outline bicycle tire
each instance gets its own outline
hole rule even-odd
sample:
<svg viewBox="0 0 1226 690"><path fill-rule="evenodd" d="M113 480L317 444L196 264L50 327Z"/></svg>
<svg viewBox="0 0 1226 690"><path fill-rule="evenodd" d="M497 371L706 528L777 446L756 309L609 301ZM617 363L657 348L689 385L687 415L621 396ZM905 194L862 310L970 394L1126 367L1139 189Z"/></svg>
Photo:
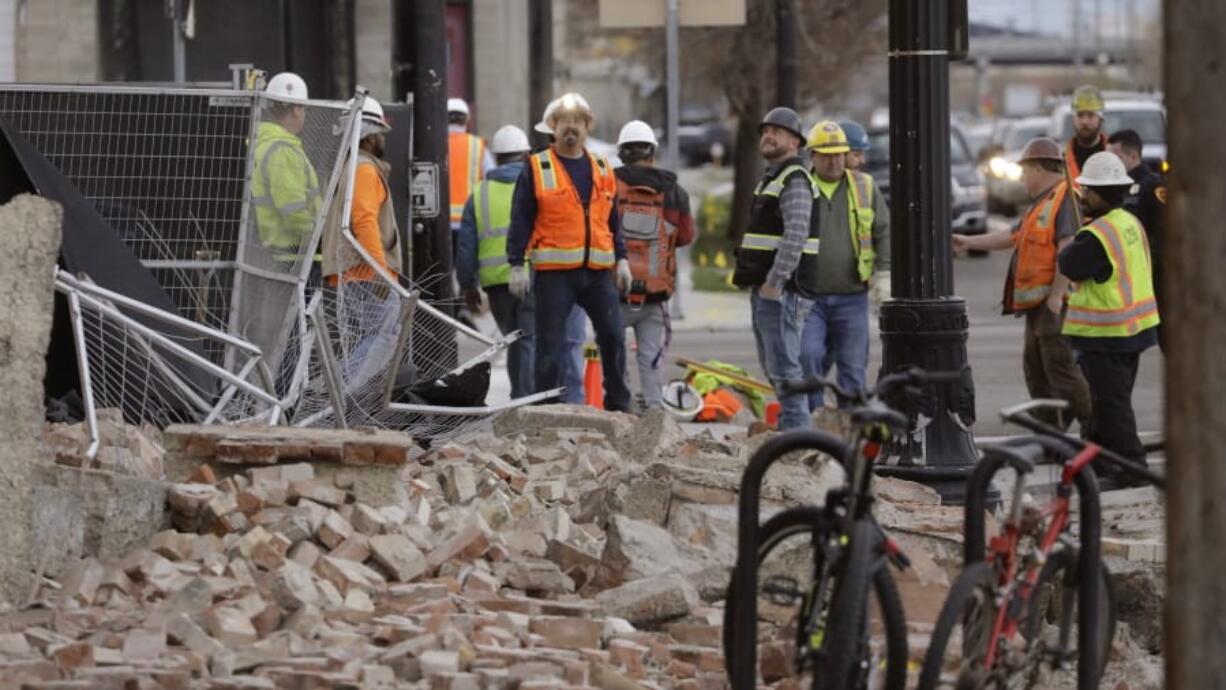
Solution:
<svg viewBox="0 0 1226 690"><path fill-rule="evenodd" d="M883 564L873 572L873 588L876 595L885 633L886 653L886 672L882 689L887 690L903 690L906 684L908 655L906 621L901 598L898 588L888 568ZM773 550L790 537L807 530L819 532L824 518L821 510L813 507L799 507L779 511L761 527L762 538L759 550L760 561L764 562ZM737 586L734 579L729 588L725 612L725 620L731 619L729 612L735 606ZM731 645L731 630L725 625L723 639L726 651ZM726 655L726 666L730 675L735 661L732 655ZM858 688L866 685L861 682L848 687Z"/></svg>
<svg viewBox="0 0 1226 690"><path fill-rule="evenodd" d="M957 577L943 605L934 628L921 670L917 690L936 690L940 686L947 648L957 627L964 624L973 611L977 614L978 620L987 622L989 632L995 616L995 607L992 587L996 572L987 562L977 562L969 566ZM965 671L968 675L959 674L954 684L946 687L959 688L981 687L982 683L976 683L976 675L983 671L973 667ZM965 659L969 656L966 637L964 634L960 658ZM987 649L977 649L972 651L982 654ZM980 611L986 603L986 617ZM986 635L981 642L986 647Z"/></svg>
<svg viewBox="0 0 1226 690"><path fill-rule="evenodd" d="M1077 639L1076 626L1077 578L1080 553L1074 549L1063 549L1052 554L1044 565L1036 583L1036 590L1031 598L1026 620L1021 631L1025 638L1032 641L1043 632L1042 625L1048 619L1047 610L1039 608L1045 603L1052 601L1042 596L1051 588L1059 587L1061 594L1060 606L1073 604L1075 608L1066 612L1057 609L1059 639L1068 640L1075 644ZM1099 621L1099 659L1098 678L1101 679L1106 667L1117 623L1117 614L1115 593L1109 572L1104 564L1100 562L1098 571L1100 579L1097 616ZM1077 658L1077 650L1071 648L1063 650L1060 654L1068 658Z"/></svg>
<svg viewBox="0 0 1226 690"><path fill-rule="evenodd" d="M866 517L853 522L841 563L834 564L832 598L826 621L824 640L818 653L818 662L815 668L815 690L817 677L821 679L823 689L839 690L849 687L849 680L861 663L856 648L866 621L868 588L871 581L875 547L879 538L876 526Z"/></svg>

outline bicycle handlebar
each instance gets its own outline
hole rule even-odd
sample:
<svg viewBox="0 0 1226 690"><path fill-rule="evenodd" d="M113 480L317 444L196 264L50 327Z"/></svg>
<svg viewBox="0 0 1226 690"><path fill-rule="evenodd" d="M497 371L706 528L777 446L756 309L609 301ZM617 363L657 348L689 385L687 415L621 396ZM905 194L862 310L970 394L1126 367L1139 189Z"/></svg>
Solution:
<svg viewBox="0 0 1226 690"><path fill-rule="evenodd" d="M930 372L913 366L902 371L882 376L873 388L860 391L847 391L834 382L818 377L809 377L803 380L785 382L783 386L785 391L796 394L817 392L823 390L831 390L841 400L856 403L864 403L874 398L882 396L898 387L915 387L946 383L955 383L962 380L962 371L940 371Z"/></svg>

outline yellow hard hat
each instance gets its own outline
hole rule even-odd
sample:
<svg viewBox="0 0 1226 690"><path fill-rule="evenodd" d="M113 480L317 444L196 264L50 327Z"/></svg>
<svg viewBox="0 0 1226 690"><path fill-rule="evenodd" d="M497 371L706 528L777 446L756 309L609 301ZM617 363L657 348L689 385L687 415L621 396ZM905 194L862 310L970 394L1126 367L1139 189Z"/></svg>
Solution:
<svg viewBox="0 0 1226 690"><path fill-rule="evenodd" d="M1101 114L1104 109L1104 101L1100 91L1095 87L1091 85L1084 85L1077 88L1074 92L1072 98L1072 108L1074 112L1081 112L1088 111Z"/></svg>
<svg viewBox="0 0 1226 690"><path fill-rule="evenodd" d="M819 153L828 154L847 153L850 149L846 135L837 122L826 120L817 123L809 132L807 142L807 148Z"/></svg>

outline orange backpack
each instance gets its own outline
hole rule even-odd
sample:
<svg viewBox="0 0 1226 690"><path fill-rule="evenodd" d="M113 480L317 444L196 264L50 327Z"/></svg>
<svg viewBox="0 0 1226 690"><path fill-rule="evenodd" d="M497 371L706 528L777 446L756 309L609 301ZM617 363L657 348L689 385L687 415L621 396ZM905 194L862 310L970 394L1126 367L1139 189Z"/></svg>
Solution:
<svg viewBox="0 0 1226 690"><path fill-rule="evenodd" d="M674 293L676 278L676 227L664 218L664 193L647 186L630 186L619 179L617 197L620 226L625 243L633 279L628 301L632 304L644 302L648 296L661 296L666 299Z"/></svg>

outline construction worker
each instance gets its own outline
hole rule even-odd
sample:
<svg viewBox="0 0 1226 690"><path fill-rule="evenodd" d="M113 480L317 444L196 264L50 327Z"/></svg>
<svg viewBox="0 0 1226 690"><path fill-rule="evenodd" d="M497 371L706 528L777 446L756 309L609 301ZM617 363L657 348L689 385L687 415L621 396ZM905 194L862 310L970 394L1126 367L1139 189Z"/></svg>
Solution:
<svg viewBox="0 0 1226 690"><path fill-rule="evenodd" d="M800 153L805 141L800 116L791 108L777 107L767 113L759 127L759 149L767 164L765 174L755 190L749 223L737 252L732 282L737 286L751 289L750 300L753 327L760 366L772 385L780 404L779 430L808 428L810 420L806 396L788 391L786 384L803 378L800 357L802 328L817 287L818 240L810 221L814 190Z"/></svg>
<svg viewBox="0 0 1226 690"><path fill-rule="evenodd" d="M564 348L564 356L557 362L560 369L559 374L564 391L560 398L561 402L571 404L585 404L584 376L586 365L583 350L587 338L588 326L587 316L579 305L575 303L565 321ZM534 126L534 131L544 136L546 144L534 150L534 154L548 149L554 142L553 130L546 122L557 108L562 98L558 98L548 103L541 119Z"/></svg>
<svg viewBox="0 0 1226 690"><path fill-rule="evenodd" d="M846 135L835 121L818 122L810 131L807 142L813 165L814 198L812 215L813 231L820 238L821 248L816 261L817 277L813 303L806 316L803 334L801 364L806 376L820 376L827 349L827 337L831 341L839 385L846 390L864 390L869 348L868 315L870 298L878 305L890 296L889 216L881 194L870 176L846 168L846 155L850 149ZM814 412L825 405L821 392L809 395L809 408Z"/></svg>
<svg viewBox="0 0 1226 690"><path fill-rule="evenodd" d="M533 272L531 288L536 298L536 382L538 391L555 388L561 381L559 362L565 355L565 323L574 305L579 304L592 322L600 353L604 387L604 408L612 411L628 411L631 397L624 381L626 349L617 294L630 288L631 273L619 227L615 202L616 180L609 162L585 149L586 139L596 117L584 97L574 93L563 96L544 122L554 131L555 142L550 148L532 156L517 181L512 204L512 219L507 247L511 273L509 283L511 292L522 299L529 291L529 273L524 257L530 249Z"/></svg>
<svg viewBox="0 0 1226 690"><path fill-rule="evenodd" d="M1064 154L1070 179L1078 177L1085 162L1092 154L1106 150L1107 137L1103 131L1104 120L1103 113L1105 106L1101 92L1094 86L1084 85L1077 88L1073 93L1071 107L1073 115L1074 135L1066 142Z"/></svg>
<svg viewBox="0 0 1226 690"><path fill-rule="evenodd" d="M535 385L533 372L535 312L532 294L522 299L510 293L508 286L511 268L507 261L506 245L511 213L511 202L515 185L530 151L527 135L517 127L506 124L495 133L491 147L497 164L475 188L465 206L456 245L455 267L467 308L474 314L481 310L481 289L488 295L490 309L500 332L505 335L518 330L522 335L509 346L507 363L512 399L532 394Z"/></svg>
<svg viewBox="0 0 1226 690"><path fill-rule="evenodd" d="M976 236L952 234L952 244L957 251L978 250L986 251L1012 249L1014 253L1004 285L1003 313L1025 318L1023 356L1023 373L1031 398L1057 398L1069 401L1071 414L1048 413L1046 421L1065 429L1074 418L1085 428L1090 414L1090 393L1085 379L1075 363L1071 348L1061 332L1065 301L1071 282L1057 270L1057 252L1071 243L1080 225L1076 197L1070 194L1064 173L1064 158L1059 144L1051 138L1039 137L1028 142L1021 154L1022 181L1032 201L1016 227Z"/></svg>
<svg viewBox="0 0 1226 690"><path fill-rule="evenodd" d="M1070 297L1062 332L1068 337L1091 393L1091 415L1084 437L1130 459L1144 461L1145 453L1138 436L1131 398L1141 352L1157 343L1157 329L1160 319L1153 288L1152 268L1146 232L1138 219L1122 207L1134 182L1127 174L1123 162L1111 152L1100 152L1088 158L1076 183L1082 187L1084 205L1091 220L1058 255L1059 271L1077 284ZM1129 482L1106 464L1098 470L1121 485Z"/></svg>
<svg viewBox="0 0 1226 690"><path fill-rule="evenodd" d="M349 224L352 235L377 265L394 277L402 271L397 227L389 192L388 178L390 166L382 157L390 127L385 121L382 106L373 98L365 96L360 110L359 157L353 187ZM341 235L342 224L339 211L343 204L335 203L329 213L324 232L322 272L326 286L335 287L343 283L371 287L376 294L385 294L385 286L374 270Z"/></svg>
<svg viewBox="0 0 1226 690"><path fill-rule="evenodd" d="M450 204L450 220L453 231L458 230L462 217L463 209L474 188L487 172L495 167L494 160L481 138L468 132L470 113L469 105L462 98L449 98L447 106L448 112L448 157Z"/></svg>
<svg viewBox="0 0 1226 690"><path fill-rule="evenodd" d="M651 126L638 119L623 125L617 140L618 155L624 165L616 170L619 223L626 246L632 275L631 287L621 300L623 325L634 330L639 383L644 406L649 408L662 406L662 386L660 370L670 332L668 301L676 289L676 249L692 243L695 231L688 193L678 183L676 174L656 167L657 138Z"/></svg>
<svg viewBox="0 0 1226 690"><path fill-rule="evenodd" d="M314 249L303 246L310 239L321 208L322 198L318 177L298 135L305 126L308 91L305 81L294 73L282 72L269 79L265 92L268 97L264 109L267 119L258 124L253 156L254 165L251 178L251 202L255 209L257 232L261 244L273 259L273 267L288 271L305 255ZM318 283L319 269L315 265L311 282Z"/></svg>
<svg viewBox="0 0 1226 690"><path fill-rule="evenodd" d="M1150 245L1155 296L1161 313L1163 301L1164 221L1167 191L1163 177L1143 163L1143 142L1136 130L1126 129L1113 133L1108 139L1107 148L1124 162L1128 176L1135 181L1123 207L1137 217L1144 226ZM1160 324L1158 328L1159 346L1164 344L1164 327Z"/></svg>
<svg viewBox="0 0 1226 690"><path fill-rule="evenodd" d="M848 141L849 150L846 155L846 169L854 171L861 171L865 165L867 153L871 148L869 137L864 127L855 121L846 120L838 123L840 127L844 132Z"/></svg>

